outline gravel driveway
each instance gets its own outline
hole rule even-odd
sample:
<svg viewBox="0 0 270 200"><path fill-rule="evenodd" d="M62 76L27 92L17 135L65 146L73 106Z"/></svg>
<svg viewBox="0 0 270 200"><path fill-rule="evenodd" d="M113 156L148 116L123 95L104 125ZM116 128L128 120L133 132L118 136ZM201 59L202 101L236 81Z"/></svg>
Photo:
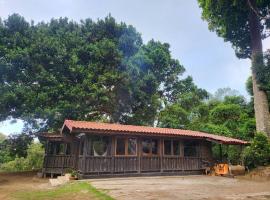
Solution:
<svg viewBox="0 0 270 200"><path fill-rule="evenodd" d="M146 199L150 200L159 199L173 200L180 199L206 199L221 200L230 199L234 200L247 199L251 200L256 199L264 200L265 199L270 199L270 182L268 181L262 182L232 178L205 176L161 176L157 177L142 177L120 178L98 179L87 180L94 186L99 189L107 190L109 195L110 195L118 200L141 200Z"/></svg>

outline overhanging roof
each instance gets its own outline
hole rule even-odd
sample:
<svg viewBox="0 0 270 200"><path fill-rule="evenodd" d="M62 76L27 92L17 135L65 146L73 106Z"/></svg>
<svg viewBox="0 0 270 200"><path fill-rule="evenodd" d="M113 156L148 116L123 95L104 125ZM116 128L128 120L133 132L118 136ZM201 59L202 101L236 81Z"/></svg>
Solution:
<svg viewBox="0 0 270 200"><path fill-rule="evenodd" d="M189 137L205 139L211 141L224 144L237 145L245 145L249 144L249 142L241 140L228 137L211 134L197 131L185 130L180 129L164 128L154 127L142 126L126 125L106 123L83 121L65 120L62 129L67 128L71 132L76 132L83 131L87 133L98 131L99 132L113 133L133 134L153 135L160 136L185 136Z"/></svg>
<svg viewBox="0 0 270 200"><path fill-rule="evenodd" d="M57 141L63 141L63 137L59 132L57 133L39 132L41 133L38 133L38 137L40 140L44 140Z"/></svg>

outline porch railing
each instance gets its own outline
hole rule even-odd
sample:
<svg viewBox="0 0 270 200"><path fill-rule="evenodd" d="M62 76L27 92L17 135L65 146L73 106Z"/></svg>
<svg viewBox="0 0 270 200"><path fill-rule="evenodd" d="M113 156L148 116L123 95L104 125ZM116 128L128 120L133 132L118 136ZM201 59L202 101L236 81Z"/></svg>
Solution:
<svg viewBox="0 0 270 200"><path fill-rule="evenodd" d="M57 168L61 169L70 168L74 168L75 164L75 156L69 155L46 155L44 159L44 165L43 163L44 168Z"/></svg>
<svg viewBox="0 0 270 200"><path fill-rule="evenodd" d="M202 159L198 157L179 157L175 156L161 157L158 156L154 157L148 157L126 156L119 156L115 157L111 156L104 157L86 156L87 157L80 156L78 162L78 170L83 173L114 173L145 172L173 171L202 170Z"/></svg>

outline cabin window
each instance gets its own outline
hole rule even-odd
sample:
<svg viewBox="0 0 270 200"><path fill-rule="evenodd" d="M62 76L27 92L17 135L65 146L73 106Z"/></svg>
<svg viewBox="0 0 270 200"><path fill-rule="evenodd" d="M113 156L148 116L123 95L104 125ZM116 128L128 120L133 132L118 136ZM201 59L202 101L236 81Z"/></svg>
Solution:
<svg viewBox="0 0 270 200"><path fill-rule="evenodd" d="M137 142L136 138L116 138L116 155L136 155L137 153Z"/></svg>
<svg viewBox="0 0 270 200"><path fill-rule="evenodd" d="M64 154L64 143L56 143L55 146L55 151L56 155Z"/></svg>
<svg viewBox="0 0 270 200"><path fill-rule="evenodd" d="M156 139L143 139L142 142L142 151L143 155L157 155L158 153L158 140Z"/></svg>
<svg viewBox="0 0 270 200"><path fill-rule="evenodd" d="M164 154L167 155L171 155L172 151L171 153L171 147L172 143L171 145L171 140L164 140Z"/></svg>
<svg viewBox="0 0 270 200"><path fill-rule="evenodd" d="M125 138L117 138L116 149L116 154L119 155L125 155Z"/></svg>
<svg viewBox="0 0 270 200"><path fill-rule="evenodd" d="M134 138L128 138L128 155L136 155L137 143L136 139Z"/></svg>
<svg viewBox="0 0 270 200"><path fill-rule="evenodd" d="M157 155L158 153L158 140L154 139L152 141L152 155Z"/></svg>
<svg viewBox="0 0 270 200"><path fill-rule="evenodd" d="M184 144L184 156L187 157L194 157L198 156L197 146L198 146L197 142L193 141L185 141Z"/></svg>
<svg viewBox="0 0 270 200"><path fill-rule="evenodd" d="M84 146L85 140L83 139L81 139L80 144L80 155L83 155L84 153Z"/></svg>
<svg viewBox="0 0 270 200"><path fill-rule="evenodd" d="M109 138L105 136L100 136L102 137L95 137L92 139L92 143L94 156L106 156L108 155L109 143Z"/></svg>
<svg viewBox="0 0 270 200"><path fill-rule="evenodd" d="M66 155L70 155L71 153L71 147L70 143L67 143L66 146Z"/></svg>
<svg viewBox="0 0 270 200"><path fill-rule="evenodd" d="M178 140L164 140L164 155L180 155L180 141Z"/></svg>
<svg viewBox="0 0 270 200"><path fill-rule="evenodd" d="M151 140L149 139L144 139L142 142L142 148L143 154L146 154L147 155L151 153Z"/></svg>
<svg viewBox="0 0 270 200"><path fill-rule="evenodd" d="M173 155L180 155L180 141L176 140L173 140Z"/></svg>
<svg viewBox="0 0 270 200"><path fill-rule="evenodd" d="M49 155L53 155L54 153L54 143L50 142L48 144L48 150L47 150Z"/></svg>

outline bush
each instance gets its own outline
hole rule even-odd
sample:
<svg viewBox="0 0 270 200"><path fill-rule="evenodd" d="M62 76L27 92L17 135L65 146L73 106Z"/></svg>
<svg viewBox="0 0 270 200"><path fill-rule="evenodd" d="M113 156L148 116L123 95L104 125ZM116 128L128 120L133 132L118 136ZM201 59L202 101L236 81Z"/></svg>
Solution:
<svg viewBox="0 0 270 200"><path fill-rule="evenodd" d="M29 169L38 169L42 168L44 156L44 149L41 143L33 143L28 147L27 152L27 158L26 156L27 164Z"/></svg>
<svg viewBox="0 0 270 200"><path fill-rule="evenodd" d="M28 167L27 162L25 158L21 157L17 157L12 161L10 161L1 165L1 171L12 172L25 171L29 170L27 169Z"/></svg>
<svg viewBox="0 0 270 200"><path fill-rule="evenodd" d="M246 165L251 168L254 168L258 166L264 166L270 164L270 142L268 138L265 134L261 133L257 133L252 141L250 146L245 149L243 153L244 160Z"/></svg>
<svg viewBox="0 0 270 200"><path fill-rule="evenodd" d="M42 168L44 154L44 150L41 143L33 143L29 145L27 151L27 156L26 158L22 157L17 157L12 161L7 162L2 164L0 168L1 171L12 172L24 171L28 171Z"/></svg>

